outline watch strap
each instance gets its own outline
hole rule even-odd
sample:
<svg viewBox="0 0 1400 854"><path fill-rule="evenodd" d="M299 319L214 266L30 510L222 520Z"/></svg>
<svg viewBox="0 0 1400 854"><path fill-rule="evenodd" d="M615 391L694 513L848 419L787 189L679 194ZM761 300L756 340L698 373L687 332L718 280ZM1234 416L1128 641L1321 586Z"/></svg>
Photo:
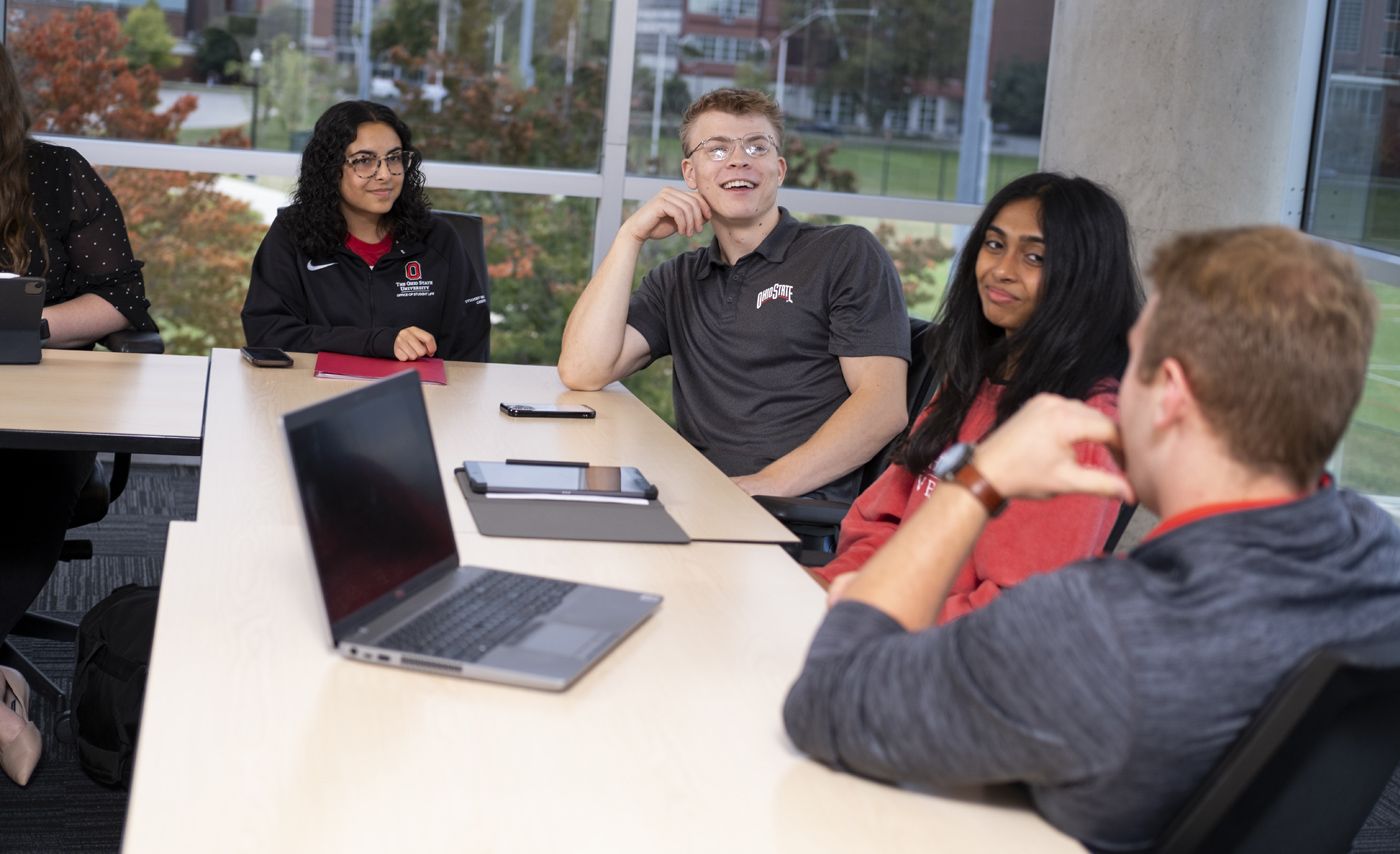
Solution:
<svg viewBox="0 0 1400 854"><path fill-rule="evenodd" d="M953 480L968 490L978 500L982 503L991 518L1000 514L1006 505L1006 501L996 489L985 478L970 460L964 464L953 474Z"/></svg>

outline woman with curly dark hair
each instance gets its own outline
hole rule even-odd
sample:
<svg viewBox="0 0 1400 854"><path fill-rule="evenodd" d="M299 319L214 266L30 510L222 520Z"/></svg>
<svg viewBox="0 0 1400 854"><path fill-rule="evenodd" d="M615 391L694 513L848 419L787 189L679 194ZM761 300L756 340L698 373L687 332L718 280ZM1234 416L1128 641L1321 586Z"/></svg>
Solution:
<svg viewBox="0 0 1400 854"><path fill-rule="evenodd" d="M121 329L155 330L145 297L141 263L133 257L122 213L112 193L80 153L29 138L30 121L18 81L4 45L0 43L0 273L45 278L43 320L48 332L45 347L90 348L93 342ZM52 575L81 488L94 471L93 452L0 449L0 471L4 486L0 491L0 641L7 635ZM0 769L24 786L39 757L39 734L27 719L28 690L18 672L0 667Z"/></svg>
<svg viewBox="0 0 1400 854"><path fill-rule="evenodd" d="M1113 196L1091 180L1039 172L1012 181L989 201L970 234L947 289L926 352L943 377L938 393L907 434L890 468L858 498L842 522L836 557L818 572L829 580L859 569L940 482L936 470L951 478L959 467L958 454L1007 419L1038 393L1049 392L1081 400L1111 416L1116 414L1118 379L1127 361L1127 334L1143 303L1126 216ZM1012 503L988 525L957 577L938 618L942 623L988 604L1006 587L1100 551L1121 507L1112 499L1078 495L1043 501ZM1110 469L1114 464L1106 447L1081 448L1081 462Z"/></svg>
<svg viewBox="0 0 1400 854"><path fill-rule="evenodd" d="M366 101L345 101L330 108L319 118L303 154L293 204L279 213L256 254L242 316L247 344L307 352L327 351L408 361L432 355L452 360L485 361L489 344L489 314L484 290L451 227L431 213L410 130L389 107Z"/></svg>

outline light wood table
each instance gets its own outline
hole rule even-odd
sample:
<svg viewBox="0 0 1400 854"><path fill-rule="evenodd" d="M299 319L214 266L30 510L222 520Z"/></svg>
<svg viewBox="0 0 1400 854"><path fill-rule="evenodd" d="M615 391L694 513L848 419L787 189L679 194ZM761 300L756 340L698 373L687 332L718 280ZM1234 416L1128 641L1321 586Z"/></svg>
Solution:
<svg viewBox="0 0 1400 854"><path fill-rule="evenodd" d="M425 384L423 388L455 530L477 530L451 471L467 459L496 460L510 459L577 460L596 465L636 465L659 489L661 502L684 531L693 539L742 542L793 543L797 539L619 383L597 392L571 392L562 385L554 367L448 362L446 386ZM278 524L300 519L280 421L282 414L361 386L363 381L314 378L315 355L294 353L295 365L288 369L255 368L244 362L236 350L212 351L208 411L198 507L198 520L227 524ZM498 410L501 401L544 403L586 403L598 411L595 419L527 419L507 417Z"/></svg>
<svg viewBox="0 0 1400 854"><path fill-rule="evenodd" d="M200 451L208 361L205 357L116 353L103 351L45 350L39 365L0 365L0 447L13 448L197 455Z"/></svg>
<svg viewBox="0 0 1400 854"><path fill-rule="evenodd" d="M476 852L719 852L1077 851L1082 849L1005 793L963 792L950 798L910 792L830 771L795 752L782 729L779 707L823 611L822 597L776 546L699 543L684 547L494 539L458 533L460 548L481 564L657 592L667 597L657 613L565 694L553 694L343 660L333 652L300 528L172 523L124 847L127 853L203 851Z"/></svg>

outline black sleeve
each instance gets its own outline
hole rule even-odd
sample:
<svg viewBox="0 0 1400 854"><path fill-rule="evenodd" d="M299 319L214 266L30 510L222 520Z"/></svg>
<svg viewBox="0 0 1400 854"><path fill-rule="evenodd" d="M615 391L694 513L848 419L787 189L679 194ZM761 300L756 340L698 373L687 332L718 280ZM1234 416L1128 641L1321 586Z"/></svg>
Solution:
<svg viewBox="0 0 1400 854"><path fill-rule="evenodd" d="M153 331L157 328L149 315L140 261L134 258L121 209L111 191L81 154L70 149L61 149L68 153L72 182L71 217L65 241L69 263L68 286L73 296L94 293L112 304L127 320L131 328L142 331Z"/></svg>
<svg viewBox="0 0 1400 854"><path fill-rule="evenodd" d="M636 329L648 343L652 360L658 359L671 353L666 307L668 294L676 285L678 265L687 256L683 255L665 262L645 274L640 284L630 297L627 321L627 325Z"/></svg>
<svg viewBox="0 0 1400 854"><path fill-rule="evenodd" d="M438 356L447 360L484 362L489 360L490 326L490 312L485 290L455 231L435 215L432 229L425 243L447 258L448 278L439 333Z"/></svg>
<svg viewBox="0 0 1400 854"><path fill-rule="evenodd" d="M944 786L958 786L1021 781L1036 785L1066 784L1119 766L1130 751L1133 714L1131 670L1120 649L1111 616L1086 587L1061 571L1020 585L982 609L944 626L910 634L885 613L862 603L841 602L830 611L814 639L801 676L790 690L783 712L787 729L796 746L825 763L879 779Z"/></svg>
<svg viewBox="0 0 1400 854"><path fill-rule="evenodd" d="M391 327L313 325L310 320L304 275L305 256L298 252L283 219L280 214L269 229L254 258L248 291L242 312L242 320L248 346L278 347L290 351L316 353L324 351L393 359L393 344L399 330Z"/></svg>
<svg viewBox="0 0 1400 854"><path fill-rule="evenodd" d="M840 229L843 242L839 254L843 262L835 272L830 300L831 312L828 352L836 357L893 356L910 361L910 332L907 308L899 275L886 251L869 231L859 226L848 226Z"/></svg>

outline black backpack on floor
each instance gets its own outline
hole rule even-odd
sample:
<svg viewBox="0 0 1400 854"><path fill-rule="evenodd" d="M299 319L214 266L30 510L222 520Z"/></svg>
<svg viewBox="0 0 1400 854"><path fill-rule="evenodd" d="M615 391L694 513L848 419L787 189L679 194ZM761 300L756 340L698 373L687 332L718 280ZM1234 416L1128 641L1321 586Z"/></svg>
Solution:
<svg viewBox="0 0 1400 854"><path fill-rule="evenodd" d="M81 765L88 775L103 785L129 789L156 619L158 588L130 584L116 589L83 617L78 630L76 666L71 692L71 720Z"/></svg>

